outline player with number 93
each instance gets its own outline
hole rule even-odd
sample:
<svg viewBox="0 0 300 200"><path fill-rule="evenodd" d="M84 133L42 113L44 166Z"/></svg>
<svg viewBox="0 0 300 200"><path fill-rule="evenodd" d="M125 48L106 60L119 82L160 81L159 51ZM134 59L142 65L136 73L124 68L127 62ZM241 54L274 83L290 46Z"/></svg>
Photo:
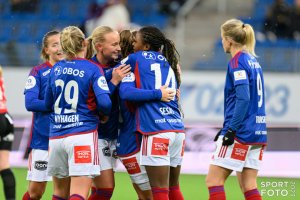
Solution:
<svg viewBox="0 0 300 200"><path fill-rule="evenodd" d="M250 24L245 24L241 21L236 19L232 19L225 22L221 27L221 33L223 48L226 53L230 53L232 57L228 65L224 93L224 121L222 129L219 131L215 138L217 146L210 165L208 174L206 178L206 183L209 190L210 200L226 200L223 184L232 171L236 171L239 183L246 200L261 200L261 196L258 191L256 182L257 174L261 164L263 151L267 141L265 102L263 72L261 67L256 59L255 48L255 38L253 29Z"/></svg>

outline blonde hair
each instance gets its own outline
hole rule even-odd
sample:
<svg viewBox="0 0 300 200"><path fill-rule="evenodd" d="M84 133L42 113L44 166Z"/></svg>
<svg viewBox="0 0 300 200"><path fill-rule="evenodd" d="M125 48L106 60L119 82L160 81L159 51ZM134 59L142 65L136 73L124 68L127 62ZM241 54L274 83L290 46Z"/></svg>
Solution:
<svg viewBox="0 0 300 200"><path fill-rule="evenodd" d="M235 19L229 19L231 20L227 20L224 24L221 25L221 31L224 37L228 37L238 44L247 46L246 47L246 50L252 55L256 57L258 56L255 53L255 43L256 43L254 31L251 25L249 24L244 24L241 20Z"/></svg>
<svg viewBox="0 0 300 200"><path fill-rule="evenodd" d="M103 43L105 40L105 35L109 33L114 32L114 31L111 27L105 26L100 26L96 28L95 28L91 35L88 39L89 43L88 42L87 55L86 54L87 59L89 59L95 54L96 50L95 46L96 46L97 43Z"/></svg>
<svg viewBox="0 0 300 200"><path fill-rule="evenodd" d="M3 71L2 70L2 66L0 64L0 79L2 77Z"/></svg>
<svg viewBox="0 0 300 200"><path fill-rule="evenodd" d="M60 40L62 49L69 59L72 58L76 57L79 52L81 52L84 46L83 45L85 39L85 35L83 33L78 27L74 26L69 26L65 28L61 31Z"/></svg>

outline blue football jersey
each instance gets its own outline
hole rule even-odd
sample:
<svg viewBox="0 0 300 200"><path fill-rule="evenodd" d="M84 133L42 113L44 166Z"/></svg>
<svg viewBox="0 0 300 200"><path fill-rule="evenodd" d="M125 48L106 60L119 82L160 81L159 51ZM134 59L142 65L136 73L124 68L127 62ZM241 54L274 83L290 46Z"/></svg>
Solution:
<svg viewBox="0 0 300 200"><path fill-rule="evenodd" d="M113 140L117 138L118 137L119 119L119 104L118 87L116 87L116 91L112 94L111 95L112 106L111 113L107 122L105 123L99 123L98 130L98 138L100 139ZM103 69L106 80L109 83L112 78L112 71L114 67L111 67L107 65L102 65L97 59L95 55L92 59L95 63L96 63Z"/></svg>
<svg viewBox="0 0 300 200"><path fill-rule="evenodd" d="M50 116L50 112L33 112L32 122L29 143L28 143L30 148L35 149L48 150L49 134ZM30 92L38 93L38 100L45 100L44 96L45 96L46 89L52 66L48 61L38 66L33 67L28 77L24 92L25 96Z"/></svg>
<svg viewBox="0 0 300 200"><path fill-rule="evenodd" d="M239 142L246 144L265 144L267 141L266 118L265 107L265 100L264 79L262 69L260 65L257 61L255 57L245 52L239 52L229 61L226 79L224 93L224 122L222 132L223 136L228 129L234 112L235 104L236 100L235 87L242 84L249 85L250 100L249 104L248 109L240 127L238 129L236 133L236 137Z"/></svg>
<svg viewBox="0 0 300 200"><path fill-rule="evenodd" d="M151 90L160 89L161 86L166 85L172 90L176 90L178 87L174 72L165 57L161 53L152 51L139 51L122 60L122 63L131 64L132 73L127 77L122 80L122 84L127 84L132 85L132 81L136 83L136 87L142 89ZM155 134L165 132L184 132L184 127L176 96L172 101L168 102L154 101L149 101L139 104L136 111L135 120L136 125L135 126L137 131L143 134Z"/></svg>
<svg viewBox="0 0 300 200"><path fill-rule="evenodd" d="M46 97L47 105L53 105L53 111L51 115L50 138L55 138L64 137L75 134L79 134L89 132L97 129L99 121L98 113L97 109L96 98L99 98L98 95L105 94L109 94L109 90L102 69L94 63L85 59L78 58L69 61L65 60L59 62L54 65L50 75Z"/></svg>

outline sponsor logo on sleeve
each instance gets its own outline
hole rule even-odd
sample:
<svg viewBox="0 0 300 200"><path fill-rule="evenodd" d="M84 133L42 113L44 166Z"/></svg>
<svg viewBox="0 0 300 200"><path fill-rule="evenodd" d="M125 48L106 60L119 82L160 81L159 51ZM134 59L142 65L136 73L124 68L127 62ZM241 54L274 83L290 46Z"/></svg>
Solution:
<svg viewBox="0 0 300 200"><path fill-rule="evenodd" d="M45 171L47 168L48 162L46 161L35 161L34 164L34 168L37 170L41 171Z"/></svg>
<svg viewBox="0 0 300 200"><path fill-rule="evenodd" d="M163 138L158 138L154 137L152 141L152 146L151 155L161 156L165 156L168 155L169 147L169 139Z"/></svg>
<svg viewBox="0 0 300 200"><path fill-rule="evenodd" d="M121 64L125 64L128 60L129 59L128 56L127 57L122 60L121 59Z"/></svg>
<svg viewBox="0 0 300 200"><path fill-rule="evenodd" d="M101 89L105 90L109 90L106 80L104 76L102 76L98 78L98 85Z"/></svg>
<svg viewBox="0 0 300 200"><path fill-rule="evenodd" d="M246 72L245 70L238 70L240 71L235 71L234 73L234 77L235 81L244 80L246 80L247 79Z"/></svg>
<svg viewBox="0 0 300 200"><path fill-rule="evenodd" d="M134 73L131 72L131 73L122 79L122 82L134 82L135 81L135 77Z"/></svg>
<svg viewBox="0 0 300 200"><path fill-rule="evenodd" d="M36 84L36 80L34 76L29 76L26 83L25 88L25 89L29 89L33 88Z"/></svg>
<svg viewBox="0 0 300 200"><path fill-rule="evenodd" d="M237 143L235 143L232 151L231 158L242 161L245 161L249 147L249 146Z"/></svg>
<svg viewBox="0 0 300 200"><path fill-rule="evenodd" d="M136 158L137 157L134 157L130 158L122 160L123 163L129 174L137 174L141 172L141 170Z"/></svg>
<svg viewBox="0 0 300 200"><path fill-rule="evenodd" d="M48 75L51 71L51 69L46 70L48 71L43 72L42 76L43 75L44 76Z"/></svg>
<svg viewBox="0 0 300 200"><path fill-rule="evenodd" d="M74 160L75 164L86 163L90 163L92 162L91 147L87 145L88 146L74 146Z"/></svg>

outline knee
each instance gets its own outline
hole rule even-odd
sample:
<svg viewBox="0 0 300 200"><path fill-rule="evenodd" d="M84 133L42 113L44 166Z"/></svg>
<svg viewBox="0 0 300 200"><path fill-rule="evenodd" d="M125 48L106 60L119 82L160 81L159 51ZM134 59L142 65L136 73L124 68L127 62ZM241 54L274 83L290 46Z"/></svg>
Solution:
<svg viewBox="0 0 300 200"><path fill-rule="evenodd" d="M207 175L205 180L207 188L208 187L217 186L224 185L225 180L222 180L222 179L218 177L212 176Z"/></svg>
<svg viewBox="0 0 300 200"><path fill-rule="evenodd" d="M213 186L213 184L214 180L209 176L207 175L205 179L206 186L209 187Z"/></svg>
<svg viewBox="0 0 300 200"><path fill-rule="evenodd" d="M246 192L257 188L257 185L256 180L252 180L246 179L247 180L243 180L240 184L241 189L244 194Z"/></svg>
<svg viewBox="0 0 300 200"><path fill-rule="evenodd" d="M31 193L30 195L30 199L33 200L40 200L42 198L43 194L39 193Z"/></svg>
<svg viewBox="0 0 300 200"><path fill-rule="evenodd" d="M6 170L4 169L9 169L10 167L9 163L2 162L2 164L0 161L0 172Z"/></svg>
<svg viewBox="0 0 300 200"><path fill-rule="evenodd" d="M239 183L240 188L243 193L245 192L243 185L244 184Z"/></svg>
<svg viewBox="0 0 300 200"><path fill-rule="evenodd" d="M33 191L29 191L30 199L35 200L40 200L42 198L44 191L42 190L37 190Z"/></svg>
<svg viewBox="0 0 300 200"><path fill-rule="evenodd" d="M138 192L138 196L139 200L152 200L153 198L151 188L150 190L142 191Z"/></svg>
<svg viewBox="0 0 300 200"><path fill-rule="evenodd" d="M153 199L152 194L151 195L149 194L138 194L138 200L149 200Z"/></svg>
<svg viewBox="0 0 300 200"><path fill-rule="evenodd" d="M255 183L247 183L249 184L245 184L242 186L242 190L244 194L246 192L257 188L257 184Z"/></svg>
<svg viewBox="0 0 300 200"><path fill-rule="evenodd" d="M174 180L175 179L170 179L169 184L170 188L171 186L175 186L179 185L179 183L178 179Z"/></svg>

